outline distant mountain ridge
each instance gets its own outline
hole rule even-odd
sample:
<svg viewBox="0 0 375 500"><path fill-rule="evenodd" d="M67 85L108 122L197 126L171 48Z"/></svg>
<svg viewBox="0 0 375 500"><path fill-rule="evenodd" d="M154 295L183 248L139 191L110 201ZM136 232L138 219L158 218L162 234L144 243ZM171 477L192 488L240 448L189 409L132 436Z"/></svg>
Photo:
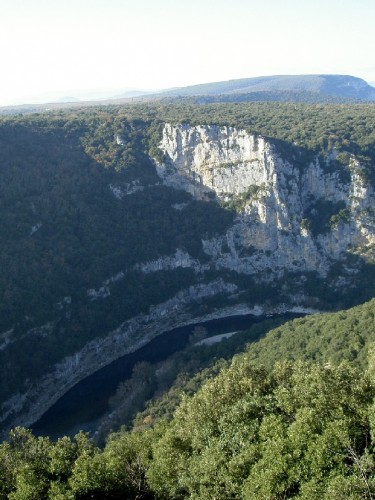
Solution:
<svg viewBox="0 0 375 500"><path fill-rule="evenodd" d="M212 96L223 95L234 95L250 93L278 92L299 93L307 92L317 94L324 96L333 96L358 100L370 101L375 100L375 89L364 80L360 78L347 75L277 75L273 76L269 76L250 78L208 83L173 89L161 93L160 96L187 96L208 95Z"/></svg>
<svg viewBox="0 0 375 500"><path fill-rule="evenodd" d="M179 100L193 104L203 104L219 102L297 102L315 104L338 104L358 102L375 102L375 82L370 84L360 78L348 75L316 74L318 75L283 75L265 76L199 84L190 86L173 88L155 91L150 90L124 89L123 93L119 90L112 95L107 94L100 97L93 90L91 98L80 95L53 99L43 102L6 106L0 106L0 115L39 112L46 109L48 103L48 110L55 109L102 105L125 104L131 101L152 101L159 100L175 102Z"/></svg>

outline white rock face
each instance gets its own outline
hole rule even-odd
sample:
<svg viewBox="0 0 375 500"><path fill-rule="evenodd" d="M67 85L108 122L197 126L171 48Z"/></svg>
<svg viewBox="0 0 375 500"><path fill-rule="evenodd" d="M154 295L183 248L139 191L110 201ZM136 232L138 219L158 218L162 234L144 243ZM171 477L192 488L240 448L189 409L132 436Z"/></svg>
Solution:
<svg viewBox="0 0 375 500"><path fill-rule="evenodd" d="M126 196L130 195L136 192L144 190L144 186L140 185L140 184L139 180L135 180L130 183L126 183L120 186L115 185L113 184L109 184L109 187L114 196L118 199L121 200Z"/></svg>
<svg viewBox="0 0 375 500"><path fill-rule="evenodd" d="M197 273L210 269L208 265L202 266L198 260L192 258L187 252L177 249L174 255L168 256L163 256L156 260L144 263L138 264L133 268L136 270L140 270L144 273L147 274L159 271L168 271L173 270L179 268L191 268Z"/></svg>
<svg viewBox="0 0 375 500"><path fill-rule="evenodd" d="M163 133L163 139L160 147L171 161L171 165L158 165L158 173L168 185L185 189L197 198L203 198L212 191L223 198L227 194L237 194L245 192L248 187L255 184L259 185L267 181L270 174L265 168L259 169L259 164L263 161L266 144L263 138L255 138L243 130L237 130L231 127L203 126L191 127L187 125L174 126L166 124Z"/></svg>
<svg viewBox="0 0 375 500"><path fill-rule="evenodd" d="M0 424L11 416L20 426L30 426L70 388L76 383L122 355L135 351L146 344L153 338L162 333L177 327L221 316L219 312L197 318L191 312L191 304L199 304L203 300L223 293L229 296L237 292L237 285L218 279L208 283L191 286L179 292L173 297L165 302L151 307L148 314L141 314L126 321L105 336L87 343L84 348L55 365L53 370L40 379L37 384L33 384L26 392L14 395L2 404L0 408ZM43 333L34 329L27 334ZM226 313L233 314L237 313L227 309ZM5 439L6 434L6 428L1 436ZM4 332L3 337L7 336L10 332ZM52 325L45 325L45 331Z"/></svg>
<svg viewBox="0 0 375 500"><path fill-rule="evenodd" d="M298 166L283 158L275 146L263 138L232 127L173 125L165 124L160 148L166 157L165 163L156 166L159 175L166 185L185 190L198 199L208 200L214 198L223 201L242 199L242 211L226 234L203 242L204 250L211 258L216 268L226 268L242 273L263 275L262 279L267 280L286 271L318 271L322 276L326 273L332 260L339 259L349 248L373 246L375 235L375 224L368 215L375 202L373 190L364 184L360 163L352 157L350 183L342 183L337 172L328 172L323 160L316 159L310 163ZM315 236L301 224L305 211L320 199L335 203L344 202L350 212L350 220L341 222L331 230Z"/></svg>
<svg viewBox="0 0 375 500"><path fill-rule="evenodd" d="M124 354L135 351L159 334L179 326L234 314L263 314L290 311L315 312L305 308L310 304L301 293L286 289L287 303L274 306L261 302L257 304L237 304L242 300L240 287L222 279L206 278L206 271L225 269L253 276L256 281L270 282L288 272L316 271L324 277L332 264L350 251L366 256L374 253L375 239L374 193L372 187L365 183L361 163L355 158L350 159L350 180L344 184L337 173L329 170L322 159L316 158L303 165L284 158L275 145L265 139L231 127L175 125L165 124L160 148L166 157L165 163L156 165L159 176L165 184L189 192L195 199L225 202L240 202L241 210L226 233L202 240L203 250L207 257L203 263L182 249L148 262L139 263L129 268L125 268L87 291L87 300L105 300L111 295L111 286L126 278L129 272L156 273L162 271L168 272L181 268L191 268L197 275L197 285L186 287L169 300L151 307L147 313L133 317L102 337L89 342L73 355L66 357L37 382L3 403L0 409L0 423L12 419L11 425L29 425L39 418L58 398L77 382ZM332 229L315 234L302 222L306 215L320 200L346 205L346 217L339 219ZM108 185L111 192L119 200L145 188L136 180L128 184ZM205 307L208 299L216 296L231 297L230 307L218 309ZM0 349L6 349L8 345L17 340L12 329L0 334ZM26 333L32 341L32 335L47 336L53 325L49 323ZM347 270L347 276L337 276L334 286L344 287L349 284L350 272L357 272L355 268ZM56 306L62 310L72 302L71 297L64 297ZM174 210L188 210L189 202L171 205ZM34 225L31 235L40 228ZM334 151L328 160L336 157Z"/></svg>

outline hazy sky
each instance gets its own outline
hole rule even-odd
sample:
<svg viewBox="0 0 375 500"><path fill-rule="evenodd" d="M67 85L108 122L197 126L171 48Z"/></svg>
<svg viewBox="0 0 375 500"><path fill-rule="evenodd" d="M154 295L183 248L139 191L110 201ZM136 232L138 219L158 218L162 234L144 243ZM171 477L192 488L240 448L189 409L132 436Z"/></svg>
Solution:
<svg viewBox="0 0 375 500"><path fill-rule="evenodd" d="M0 36L1 58L0 105L28 100L29 95L59 92L63 97L79 89L122 88L158 89L206 82L275 74L337 73L358 76L370 81L375 81L375 0L134 0L0 0Z"/></svg>

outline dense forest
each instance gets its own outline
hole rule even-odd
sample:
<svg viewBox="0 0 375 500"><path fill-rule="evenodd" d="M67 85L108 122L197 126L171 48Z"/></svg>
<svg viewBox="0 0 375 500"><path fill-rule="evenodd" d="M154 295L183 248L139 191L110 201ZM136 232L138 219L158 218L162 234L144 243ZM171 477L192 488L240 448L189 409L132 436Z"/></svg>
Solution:
<svg viewBox="0 0 375 500"><path fill-rule="evenodd" d="M237 299L251 306L259 302L271 309L286 304L290 295L311 297L313 307L332 311L357 305L375 296L375 256L370 247L365 258L352 252L345 255L345 262L332 265L325 277L315 272L285 273L268 282L213 266L203 273L182 267L145 274L138 265L174 254L178 248L204 265L208 260L201 241L225 233L244 208L250 191L227 203L196 201L189 194L161 184L153 160L164 160L159 146L164 122L234 126L268 139L286 159L303 170L313 158L336 152L329 160L322 162L328 173L338 172L343 184L349 179L353 154L363 165L360 174L371 188L375 187L375 104L309 104L297 102L219 102L203 104L195 98L172 102L167 99L154 102L57 110L47 113L0 118L0 402L26 390L63 359L137 315L146 314L184 289L221 279L236 286L239 294L229 299L223 293L190 306L192 315L235 304ZM103 424L96 445L84 434L54 442L17 427L0 447L0 498L24 499L45 498L218 498L375 498L373 442L375 388L371 345L374 331L374 301L347 311L298 319L283 325L271 320L210 348L193 346L169 359L167 365L137 365L130 380L118 388L113 398L114 405L124 400L123 409L112 424ZM344 202L334 204L320 199L305 212L303 222L315 238L349 217ZM350 276L350 286L330 287L346 266L356 269ZM102 445L110 429L117 431ZM368 218L375 217L374 211L368 208ZM129 392L137 397L129 404ZM129 429L118 430L125 423Z"/></svg>
<svg viewBox="0 0 375 500"><path fill-rule="evenodd" d="M3 346L6 350L1 350L1 375L0 394L4 396L17 390L23 373L34 379L46 368L45 359L50 366L63 356L73 352L88 340L104 334L107 330L175 294L185 284L194 284L198 278L191 271L182 269L167 273L161 280L159 274L144 275L134 268L136 262L148 261L173 252L179 247L188 250L191 255L198 256L203 251L197 235L212 235L225 229L233 219L233 215L212 204L192 201L187 194L159 185L151 161L135 143L130 149L116 147L114 126L109 114L94 114L84 118L30 117L2 121L0 128L0 155L2 182L0 187L1 233L0 308L0 331L4 332ZM101 287L103 282L123 270L127 270L127 280L115 283L110 297L105 302L90 300L86 290ZM141 177L143 190L119 201L108 188L112 183L125 189ZM26 332L45 324L45 329L35 336L32 356L25 347L28 343ZM185 212L171 209L171 204L191 201ZM142 133L136 130L134 142L141 141Z"/></svg>
<svg viewBox="0 0 375 500"><path fill-rule="evenodd" d="M188 270L179 269L165 274L161 280L158 274L144 276L133 267L137 262L148 261L173 252L179 248L204 261L201 240L223 232L233 221L235 213L212 203L193 201L187 193L160 185L150 158L157 158L161 154L157 146L161 136L161 125L165 122L213 123L237 126L277 141L279 150L299 161L302 169L309 156L334 147L341 152L329 168L347 172L347 154L358 154L366 168L365 175L374 182L375 135L375 107L371 104L345 105L310 105L294 103L253 103L197 105L187 104L168 105L159 102L132 105L59 111L51 113L2 118L0 124L0 157L2 181L0 185L0 257L0 329L6 349L0 352L1 379L0 394L4 397L18 389L25 373L30 380L38 377L47 358L49 366L125 320L174 295L183 285L193 285L199 278ZM340 306L347 306L373 296L371 286L373 269L358 264L362 271L354 278L360 285L342 292ZM258 296L275 303L285 300L280 293L282 282L260 288L251 280L232 273L230 280L247 290L248 300ZM88 288L100 289L104 281L125 270L128 278L112 285L111 296L104 301L91 301L87 295ZM330 292L317 276L305 283L330 307L336 307L339 296ZM26 334L42 324L43 328L35 337L35 348L32 354L23 355L28 341ZM118 200L107 187L112 185L135 193ZM173 204L188 203L183 211L170 209ZM289 282L298 282L298 277L289 277Z"/></svg>
<svg viewBox="0 0 375 500"><path fill-rule="evenodd" d="M244 353L236 355L230 363L222 361L219 369L212 367L195 377L201 379L200 387L194 395L182 394L172 418L169 413L152 418L152 406L135 420L134 427L110 435L104 448L96 447L84 433L77 434L74 439L64 437L53 443L47 437L35 437L27 429L17 428L10 433L9 440L0 446L0 498L23 499L153 498L168 499L270 499L293 498L310 499L375 498L374 434L374 399L375 393L374 350L375 300L346 311L293 320L272 330L261 340L249 344Z"/></svg>

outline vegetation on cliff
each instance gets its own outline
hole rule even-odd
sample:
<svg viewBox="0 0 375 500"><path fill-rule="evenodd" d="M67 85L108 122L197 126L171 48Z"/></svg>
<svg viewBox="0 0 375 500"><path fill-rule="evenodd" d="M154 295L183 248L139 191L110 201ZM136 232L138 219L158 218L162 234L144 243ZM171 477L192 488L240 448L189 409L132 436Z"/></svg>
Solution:
<svg viewBox="0 0 375 500"><path fill-rule="evenodd" d="M238 286L243 300L250 303L260 300L271 306L288 299L290 293L313 296L314 306L321 304L332 309L360 302L374 296L374 269L357 256L354 266L358 272L350 276L351 284L334 290L327 284L330 278L339 276L338 265L331 270L327 280L313 273L304 275L287 275L274 282L261 284L254 278L216 268L202 274L181 267L144 275L136 265L183 250L203 264L208 260L201 241L224 233L234 221L234 213L215 204L195 201L187 193L162 186L150 158L160 154L158 147L163 122L232 125L270 138L282 154L303 167L313 155L331 152L335 148L341 155L325 166L347 172L350 167L350 155L355 154L365 166L363 174L372 183L375 178L375 107L371 104L341 105L309 105L297 103L174 104L156 103L78 109L0 119L0 291L0 401L24 392L63 358L80 350L90 341L104 336L123 322L174 296L182 289L222 277ZM323 220L324 227L313 227L314 232L324 231L345 215L339 205ZM116 280L121 272L127 278Z"/></svg>
<svg viewBox="0 0 375 500"><path fill-rule="evenodd" d="M0 445L0 498L21 499L155 498L164 499L259 499L293 498L310 499L373 498L375 494L375 412L374 407L375 385L373 335L375 320L375 300L347 311L294 320L273 330L262 340L249 346L246 353L235 356L229 365L222 366L218 374L211 371L202 376L207 379L195 395L184 395L171 420L160 419L152 426L152 418L143 417L143 429L138 426L131 431L123 430L110 436L104 449L96 448L84 434L79 434L72 440L65 437L52 444L48 438L33 436L29 431L19 428L12 431L8 442Z"/></svg>

